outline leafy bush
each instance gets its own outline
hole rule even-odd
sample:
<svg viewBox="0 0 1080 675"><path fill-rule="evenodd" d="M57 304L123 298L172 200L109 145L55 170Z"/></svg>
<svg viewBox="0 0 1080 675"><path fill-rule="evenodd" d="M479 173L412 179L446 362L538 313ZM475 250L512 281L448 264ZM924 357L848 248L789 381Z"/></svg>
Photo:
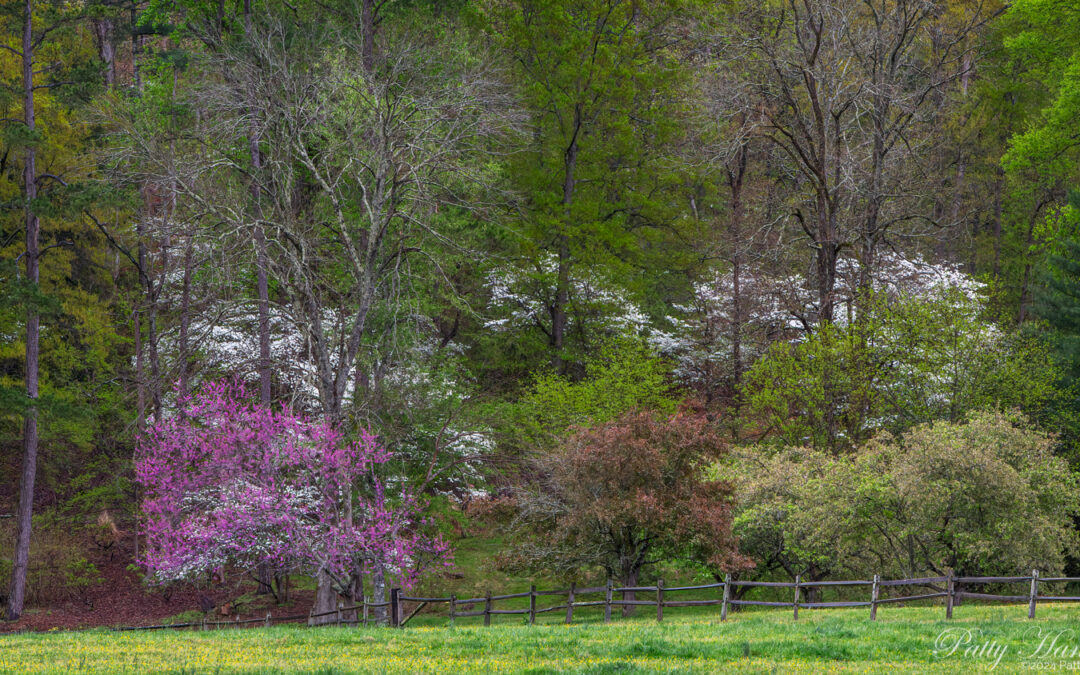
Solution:
<svg viewBox="0 0 1080 675"><path fill-rule="evenodd" d="M550 447L572 427L605 424L625 413L635 410L654 410L668 415L675 411L677 401L669 382L670 364L657 356L644 341L630 338L608 341L586 361L584 378L576 379L549 371L537 373L534 382L510 416L515 432L529 448Z"/></svg>
<svg viewBox="0 0 1080 675"><path fill-rule="evenodd" d="M922 423L938 420L961 421L974 410L994 408L1001 410L1018 409L1055 429L1059 420L1045 419L1047 410L1068 394L1059 389L1061 370L1047 346L1027 332L1000 328L987 319L982 301L956 290L930 298L876 299L862 320L847 325L826 323L797 343L778 343L747 373L745 391L749 406L760 428L783 444L840 452L851 449L883 430L898 434Z"/></svg>
<svg viewBox="0 0 1080 675"><path fill-rule="evenodd" d="M698 411L684 411L668 417L647 412L629 413L603 425L580 429L538 460L535 483L518 494L519 514L514 524L518 541L502 558L508 569L550 570L569 577L598 567L628 586L636 586L642 570L661 561L677 561L696 565L715 573L740 569L750 564L737 550L730 528L733 509L731 486L726 481L707 479L705 469L728 450L713 425Z"/></svg>
<svg viewBox="0 0 1080 675"><path fill-rule="evenodd" d="M103 579L97 567L83 556L68 562L65 566L65 588L86 602L88 598L87 594L90 588L102 583Z"/></svg>
<svg viewBox="0 0 1080 675"><path fill-rule="evenodd" d="M1080 513L1080 480L1063 458L1053 455L1054 438L1031 428L1019 415L980 411L961 423L941 422L921 425L899 437L883 434L849 455L837 457L813 449L790 449L772 454L761 449L746 451L720 473L735 479L740 506L733 525L742 551L754 557L760 570L802 575L807 578L865 578L876 573L895 578L942 574L950 569L961 575L1010 575L1036 568L1052 576L1061 572L1067 556L1080 544L1072 519Z"/></svg>

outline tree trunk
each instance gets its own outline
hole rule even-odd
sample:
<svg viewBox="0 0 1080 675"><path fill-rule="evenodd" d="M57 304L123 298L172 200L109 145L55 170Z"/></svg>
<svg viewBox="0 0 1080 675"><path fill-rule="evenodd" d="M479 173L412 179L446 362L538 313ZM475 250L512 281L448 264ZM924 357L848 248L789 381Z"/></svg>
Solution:
<svg viewBox="0 0 1080 675"><path fill-rule="evenodd" d="M816 229L817 237L816 245L817 279L819 306L819 313L818 320L823 323L832 322L834 315L834 293L836 270L837 246L835 232L827 196L819 190L817 197Z"/></svg>
<svg viewBox="0 0 1080 675"><path fill-rule="evenodd" d="M289 599L289 576L286 574L274 574L272 581L277 590L275 594L278 602L282 604L287 603Z"/></svg>
<svg viewBox="0 0 1080 675"><path fill-rule="evenodd" d="M622 580L624 587L633 587L638 585L639 581L639 569L632 569L623 573ZM622 617L630 617L635 613L636 607L632 605L622 605ZM634 601L637 594L633 591L623 591L623 601Z"/></svg>
<svg viewBox="0 0 1080 675"><path fill-rule="evenodd" d="M555 302L552 313L551 345L553 349L552 362L553 368L560 373L564 372L565 366L562 355L562 350L564 346L567 321L566 309L569 297L570 274L570 260L568 244L566 240L566 235L560 235L560 241L558 255L557 284Z"/></svg>
<svg viewBox="0 0 1080 675"><path fill-rule="evenodd" d="M315 600L311 611L312 615L335 611L337 606L338 594L335 590L330 575L321 569L317 576L317 583ZM334 615L312 617L309 621L309 625L316 625L332 623L337 620Z"/></svg>
<svg viewBox="0 0 1080 675"><path fill-rule="evenodd" d="M554 351L552 363L557 372L564 372L565 368L561 353L564 346L567 317L566 310L569 299L571 258L568 235L564 232L558 235L558 262L556 295L552 313L552 321L551 344ZM575 107L574 127L570 141L564 154L564 168L562 204L567 227L571 214L575 184L576 161L578 153L578 135L582 126L581 109L580 105Z"/></svg>
<svg viewBox="0 0 1080 675"><path fill-rule="evenodd" d="M256 576L258 585L257 594L264 595L273 593L273 587L276 577L274 572L268 563L263 562L258 565L256 571ZM284 602L284 599L279 596L277 599L278 602Z"/></svg>
<svg viewBox="0 0 1080 675"><path fill-rule="evenodd" d="M361 55L362 63L366 73L370 74L373 70L374 66L375 11L374 0L362 0L361 13Z"/></svg>
<svg viewBox="0 0 1080 675"><path fill-rule="evenodd" d="M355 608L363 602L365 590L362 569L358 566L351 576L349 586L347 590L346 597L348 601L347 606ZM343 616L347 621L356 621L360 618L356 609L352 609Z"/></svg>
<svg viewBox="0 0 1080 675"><path fill-rule="evenodd" d="M1030 300L1030 286L1033 267L1030 256L1026 256L1020 289L1019 305L1017 316L1017 322L1022 323L1027 319L1028 307ZM1030 215L1025 240L1024 251L1029 251L1034 241L1034 232L1040 213L1047 200L1042 200Z"/></svg>
<svg viewBox="0 0 1080 675"><path fill-rule="evenodd" d="M146 410L145 352L143 343L142 314L141 302L137 302L133 314L134 349L135 353L136 404L137 408L136 423L137 434L141 437L145 430ZM142 86L138 59L140 48L140 41L136 31L137 21L137 2L131 2L130 13L132 80L138 96L142 94ZM145 256L145 246L143 240L142 219L136 216L136 234L138 242L137 271L141 284L146 277ZM140 535L138 514L136 512L133 529L133 549L135 561L139 559L139 539ZM135 490L135 503L139 504L139 493L136 485Z"/></svg>
<svg viewBox="0 0 1080 675"><path fill-rule="evenodd" d="M191 301L191 281L194 271L193 266L194 250L194 232L189 232L187 239L184 255L184 267L182 283L181 313L180 317L179 338L180 367L179 376L179 388L181 396L186 396L189 389L189 363L190 359L189 344L190 311Z"/></svg>
<svg viewBox="0 0 1080 675"><path fill-rule="evenodd" d="M148 388L151 409L155 423L160 420L161 410L161 390L160 362L157 347L157 291L159 287L147 273L145 277L144 291L147 303L146 311L147 315L146 356L149 362L150 375L148 384L143 380L144 388ZM143 227L140 220L140 224L137 228L140 233L140 238L138 256L140 267L146 270L146 246L142 238Z"/></svg>
<svg viewBox="0 0 1080 675"><path fill-rule="evenodd" d="M269 405L272 400L272 384L268 279L268 258L264 226L261 207L259 178L262 167L262 160L257 127L254 122L249 132L249 151L254 178L250 185L254 216L253 238L256 250L256 258L258 313L260 402L264 405ZM252 36L251 15L251 0L245 0L244 7L245 34L250 41Z"/></svg>
<svg viewBox="0 0 1080 675"><path fill-rule="evenodd" d="M24 416L22 469L17 517L17 530L10 591L8 599L7 616L9 620L18 619L23 612L30 545L38 444L37 414L39 343L40 320L35 304L36 300L31 298L27 316L25 355L25 381L28 403ZM32 210L32 202L37 197L36 180L36 148L30 143L25 152L24 178L26 262L27 281L36 288L39 283L39 220ZM32 0L26 0L22 47L23 69L24 119L27 130L35 130L35 113L33 91L33 49Z"/></svg>
<svg viewBox="0 0 1080 675"><path fill-rule="evenodd" d="M253 178L250 185L254 221L253 236L256 252L256 274L258 314L259 359L258 363L260 402L263 406L269 406L272 401L272 382L270 344L269 296L268 289L268 261L264 225L262 218L259 181L262 161L257 128L254 121L249 132L249 153L252 166ZM258 595L272 594L275 572L266 562L257 567ZM245 36L250 42L252 35L251 0L244 0L244 18ZM284 601L279 593L278 602Z"/></svg>
<svg viewBox="0 0 1080 675"><path fill-rule="evenodd" d="M97 18L92 20L92 27L97 43L99 55L105 66L104 81L106 88L111 90L115 86L116 74L116 46L114 40L114 21L110 18Z"/></svg>
<svg viewBox="0 0 1080 675"><path fill-rule="evenodd" d="M372 576L372 603L382 603L386 602L386 580L384 567L380 564L376 564ZM376 624L381 625L387 623L388 613L386 607L374 607L374 617Z"/></svg>
<svg viewBox="0 0 1080 675"><path fill-rule="evenodd" d="M998 177L995 183L994 204L993 239L993 252L992 277L996 282L1000 276L1000 266L1002 243L1002 196L1004 180L1003 177L1003 170L999 167L997 171Z"/></svg>
<svg viewBox="0 0 1080 675"><path fill-rule="evenodd" d="M856 321L863 322L866 317L869 302L872 295L880 224L880 217L884 202L883 170L887 152L886 135L888 103L880 94L875 99L875 113L873 119L873 139L870 180L867 189L868 197L861 235L861 255L858 284L856 291L855 303Z"/></svg>
<svg viewBox="0 0 1080 675"><path fill-rule="evenodd" d="M136 430L140 436L145 430L146 408L145 370L142 334L141 310L137 305L133 312L133 335L135 358L136 409Z"/></svg>
<svg viewBox="0 0 1080 675"><path fill-rule="evenodd" d="M743 370L742 352L743 300L741 291L742 253L743 243L741 238L744 209L742 193L747 164L748 149L744 144L737 152L735 164L728 172L728 179L731 201L731 224L730 231L732 246L732 316L731 323L732 395L733 408L737 417L740 407L740 387ZM734 440L738 440L738 425L732 425Z"/></svg>
<svg viewBox="0 0 1080 675"><path fill-rule="evenodd" d="M136 92L141 94L142 90L142 85L140 67L138 58L141 51L141 38L137 30L138 22L137 9L139 4L134 0L132 0L130 11L131 49L133 80Z"/></svg>

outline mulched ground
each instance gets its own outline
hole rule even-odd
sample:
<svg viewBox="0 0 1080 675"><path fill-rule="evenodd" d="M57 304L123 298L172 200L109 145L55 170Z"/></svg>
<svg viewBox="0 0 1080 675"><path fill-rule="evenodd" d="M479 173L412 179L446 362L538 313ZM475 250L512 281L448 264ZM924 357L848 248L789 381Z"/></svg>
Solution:
<svg viewBox="0 0 1080 675"><path fill-rule="evenodd" d="M265 616L268 611L274 614L300 614L309 612L315 593L309 590L291 590L288 606L275 605L272 596L260 596L253 602L236 607L235 600L256 589L254 581L238 577L197 587L192 584L178 585L166 590L149 589L142 584L139 575L126 568L132 556L130 551L114 551L111 556L102 555L100 560L92 560L102 575L103 582L87 591L84 597L71 597L43 606L29 605L21 618L14 622L0 621L0 632L63 630L98 627L153 625L181 613L201 610L212 603L213 608L208 616L210 620L234 619L239 614L241 619Z"/></svg>

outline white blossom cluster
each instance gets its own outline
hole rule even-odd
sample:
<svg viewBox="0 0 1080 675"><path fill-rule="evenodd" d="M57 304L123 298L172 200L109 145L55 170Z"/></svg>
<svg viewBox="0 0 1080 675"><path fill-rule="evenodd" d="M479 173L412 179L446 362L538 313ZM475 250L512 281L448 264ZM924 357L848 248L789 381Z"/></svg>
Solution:
<svg viewBox="0 0 1080 675"><path fill-rule="evenodd" d="M257 305L252 301L219 302L192 317L188 330L188 341L192 361L200 363L200 370L192 384L196 384L201 374L215 377L236 375L249 382L257 381L260 355ZM269 314L270 334L270 357L275 379L305 408L313 408L318 396L317 372L307 350L303 334L289 314L278 307L271 305ZM159 336L158 352L170 362L178 364L180 359L179 328L174 327Z"/></svg>
<svg viewBox="0 0 1080 675"><path fill-rule="evenodd" d="M706 386L720 377L730 377L733 367L733 341L737 328L740 341L740 366L745 369L764 354L770 343L780 340L799 340L815 323L819 313L817 289L801 274L770 274L767 270L751 267L742 269L739 280L739 307L736 313L735 280L730 270L716 272L712 277L694 283L690 301L674 305L668 316L653 322L615 281L579 267L571 277L571 306L568 323L587 317L591 325L612 333L644 335L658 352L674 361L676 375L685 385ZM918 257L884 251L877 256L871 281L874 290L891 300L918 298L964 305L964 312L982 311L982 284L952 265L926 263ZM484 324L489 330L506 331L534 328L549 329L551 308L554 301L557 266L554 256L546 256L534 270L503 266L488 275L490 308L497 317ZM842 258L837 264L835 322L841 326L854 319L856 293L860 279L860 262L852 258Z"/></svg>
<svg viewBox="0 0 1080 675"><path fill-rule="evenodd" d="M507 265L488 274L487 283L490 299L489 309L498 316L483 324L490 330L504 331L535 327L550 331L551 309L555 303L557 284L557 259L552 255L547 255L531 270ZM630 300L627 292L605 277L582 266L574 266L570 276L569 305L567 312L568 328L579 321L587 320L591 327L617 334L639 334L649 326L649 319L639 306Z"/></svg>

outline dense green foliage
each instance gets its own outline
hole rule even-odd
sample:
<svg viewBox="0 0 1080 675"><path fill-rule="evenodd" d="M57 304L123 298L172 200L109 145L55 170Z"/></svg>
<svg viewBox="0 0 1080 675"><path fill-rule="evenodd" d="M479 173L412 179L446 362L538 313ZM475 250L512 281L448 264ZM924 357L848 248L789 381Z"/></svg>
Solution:
<svg viewBox="0 0 1080 675"><path fill-rule="evenodd" d="M584 378L576 380L558 374L549 369L541 370L506 420L512 425L508 432L524 434L527 448L543 447L557 441L572 427L586 427L608 423L623 414L639 410L648 410L663 414L673 413L677 402L669 380L667 364L653 354L647 345L637 341L626 339L604 343L596 353L587 357L583 364Z"/></svg>
<svg viewBox="0 0 1080 675"><path fill-rule="evenodd" d="M961 575L1004 575L1031 568L1060 571L1080 541L1072 525L1080 498L1080 484L1064 460L1052 454L1052 441L1017 419L982 412L962 423L939 422L920 426L897 438L885 435L870 442L853 455L837 458L819 451L797 449L771 453L747 451L726 470L737 481L740 508L734 525L744 551L769 568L810 578L864 578L877 573L889 578L911 577L925 571L944 576L950 569Z"/></svg>
<svg viewBox="0 0 1080 675"><path fill-rule="evenodd" d="M33 1L0 7L0 514L35 526L30 554L31 603L83 593L105 551L130 563L140 548L139 498L130 462L142 431L177 412L176 400L213 378L237 377L263 402L325 419L349 434L371 427L394 456L377 469L386 485L412 488L442 532L466 531L474 506L530 493L549 500L566 449L635 415L669 418L683 403L705 409L712 445L672 472L699 486L726 446L769 473L748 489L737 525L759 576L869 569L843 555L846 537L929 536L904 573L953 567L974 573L1024 566L1077 570L1071 507L1080 455L1080 99L1080 9L1059 0L824 0L708 3L695 0L243 0ZM638 466L637 478L606 490L607 504L627 504L654 487L647 466L611 451L606 463L577 472L597 483L620 466ZM690 545L675 552L688 570L709 565L709 546ZM5 530L0 547L0 589L16 558ZM698 512L727 508L728 490L718 482ZM984 502L993 514L933 512L944 499L957 508ZM19 505L21 470L37 461L36 484ZM545 529L518 519L512 536L536 539ZM1005 531L1019 538L1012 550L988 542ZM968 532L939 527L941 518L971 526Z"/></svg>
<svg viewBox="0 0 1080 675"><path fill-rule="evenodd" d="M1062 419L1054 419L1056 404L1068 405L1072 397L1061 380L1062 368L1044 341L1024 330L996 326L987 319L980 303L953 289L940 297L912 298L874 304L866 318L847 326L829 324L795 344L778 343L747 373L748 403L753 415L758 416L767 438L788 446L801 445L837 452L858 446L882 429L898 434L916 425L936 420L959 421L974 410L1019 410L1051 420L1050 428L1063 429Z"/></svg>

